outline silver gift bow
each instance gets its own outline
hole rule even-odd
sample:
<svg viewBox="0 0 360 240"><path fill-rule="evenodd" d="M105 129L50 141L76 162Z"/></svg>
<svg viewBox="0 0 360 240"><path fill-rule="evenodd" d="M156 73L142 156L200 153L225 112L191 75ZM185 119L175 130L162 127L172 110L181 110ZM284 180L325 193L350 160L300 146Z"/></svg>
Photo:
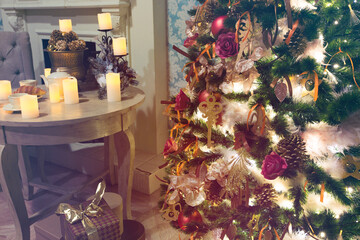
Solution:
<svg viewBox="0 0 360 240"><path fill-rule="evenodd" d="M100 238L96 228L89 218L90 217L96 217L100 216L103 210L98 206L104 194L106 185L104 180L98 184L96 191L95 196L91 203L83 210L80 203L80 210L66 203L60 203L56 211L56 214L63 214L67 222L73 224L81 220L81 221L89 240L100 240Z"/></svg>

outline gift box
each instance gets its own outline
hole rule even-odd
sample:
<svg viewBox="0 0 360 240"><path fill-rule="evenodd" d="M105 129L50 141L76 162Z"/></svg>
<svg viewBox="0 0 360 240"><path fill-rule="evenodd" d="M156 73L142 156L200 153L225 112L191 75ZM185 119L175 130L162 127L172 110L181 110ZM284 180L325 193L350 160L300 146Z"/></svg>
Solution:
<svg viewBox="0 0 360 240"><path fill-rule="evenodd" d="M100 202L99 206L103 210L100 216L94 217L89 217L90 220L96 228L98 237L96 239L103 240L101 239L112 240L117 240L121 238L121 231L120 233L121 225L120 220L110 208L103 199ZM64 215L61 215L60 221L61 223L61 228L62 234L65 240L89 240L88 235L81 221L71 224L66 220ZM92 201L88 201L82 204L82 209L85 209Z"/></svg>

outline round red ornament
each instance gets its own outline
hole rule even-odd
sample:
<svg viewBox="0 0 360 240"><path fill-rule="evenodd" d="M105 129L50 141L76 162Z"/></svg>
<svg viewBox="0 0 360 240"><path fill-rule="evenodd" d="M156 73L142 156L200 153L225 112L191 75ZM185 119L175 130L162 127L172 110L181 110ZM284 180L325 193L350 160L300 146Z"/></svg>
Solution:
<svg viewBox="0 0 360 240"><path fill-rule="evenodd" d="M182 213L184 212L180 212L178 218L178 224L181 229L186 229L186 225L192 222L195 222L202 223L202 218L200 213L196 210L194 210L191 214L190 216L186 216Z"/></svg>
<svg viewBox="0 0 360 240"><path fill-rule="evenodd" d="M198 99L200 103L206 101L207 97L211 94L205 90L203 91L199 94L199 95ZM221 94L217 93L213 93L214 97L215 95L216 102L220 102L221 100Z"/></svg>
<svg viewBox="0 0 360 240"><path fill-rule="evenodd" d="M223 29L225 29L224 23L226 18L228 17L225 15L223 16L217 17L212 23L211 27L211 31L214 36L215 36Z"/></svg>

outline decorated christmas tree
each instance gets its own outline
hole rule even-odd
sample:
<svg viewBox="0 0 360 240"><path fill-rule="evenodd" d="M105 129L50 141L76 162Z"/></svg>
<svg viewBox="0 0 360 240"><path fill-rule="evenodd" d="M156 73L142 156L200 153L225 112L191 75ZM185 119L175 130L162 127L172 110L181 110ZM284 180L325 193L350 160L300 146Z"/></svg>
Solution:
<svg viewBox="0 0 360 240"><path fill-rule="evenodd" d="M160 207L164 217L176 228L188 234L190 239L358 239L360 235L360 92L356 77L359 78L360 26L357 16L360 4L353 0L198 0L198 5L189 11L189 20L185 22L187 38L183 46L174 46L174 50L190 59L183 69L187 86L171 99L165 102L165 114L171 119L172 125L169 138L164 147L165 167L168 174L164 181Z"/></svg>

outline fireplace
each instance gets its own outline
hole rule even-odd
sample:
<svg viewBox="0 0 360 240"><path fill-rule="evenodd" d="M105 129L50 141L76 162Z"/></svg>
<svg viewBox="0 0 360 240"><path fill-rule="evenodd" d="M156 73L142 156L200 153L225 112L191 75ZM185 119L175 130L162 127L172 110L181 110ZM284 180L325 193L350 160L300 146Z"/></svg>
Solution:
<svg viewBox="0 0 360 240"><path fill-rule="evenodd" d="M58 29L59 19L68 18L72 19L73 27L73 31L77 33L80 39L86 41L89 50L85 52L84 61L85 68L87 69L89 56L95 56L96 52L100 50L96 44L99 37L103 34L98 31L97 14L103 12L110 12L112 17L113 29L110 34L116 37L122 36L129 38L129 20L130 3L125 0L107 0L103 1L93 0L84 1L74 0L58 0L54 1L50 0L1 0L0 7L3 9L4 31L25 31L29 32L32 51L35 74L36 80L41 81L40 75L44 74L44 68L50 67L50 63L49 58L43 50L47 47L47 42L53 30Z"/></svg>

